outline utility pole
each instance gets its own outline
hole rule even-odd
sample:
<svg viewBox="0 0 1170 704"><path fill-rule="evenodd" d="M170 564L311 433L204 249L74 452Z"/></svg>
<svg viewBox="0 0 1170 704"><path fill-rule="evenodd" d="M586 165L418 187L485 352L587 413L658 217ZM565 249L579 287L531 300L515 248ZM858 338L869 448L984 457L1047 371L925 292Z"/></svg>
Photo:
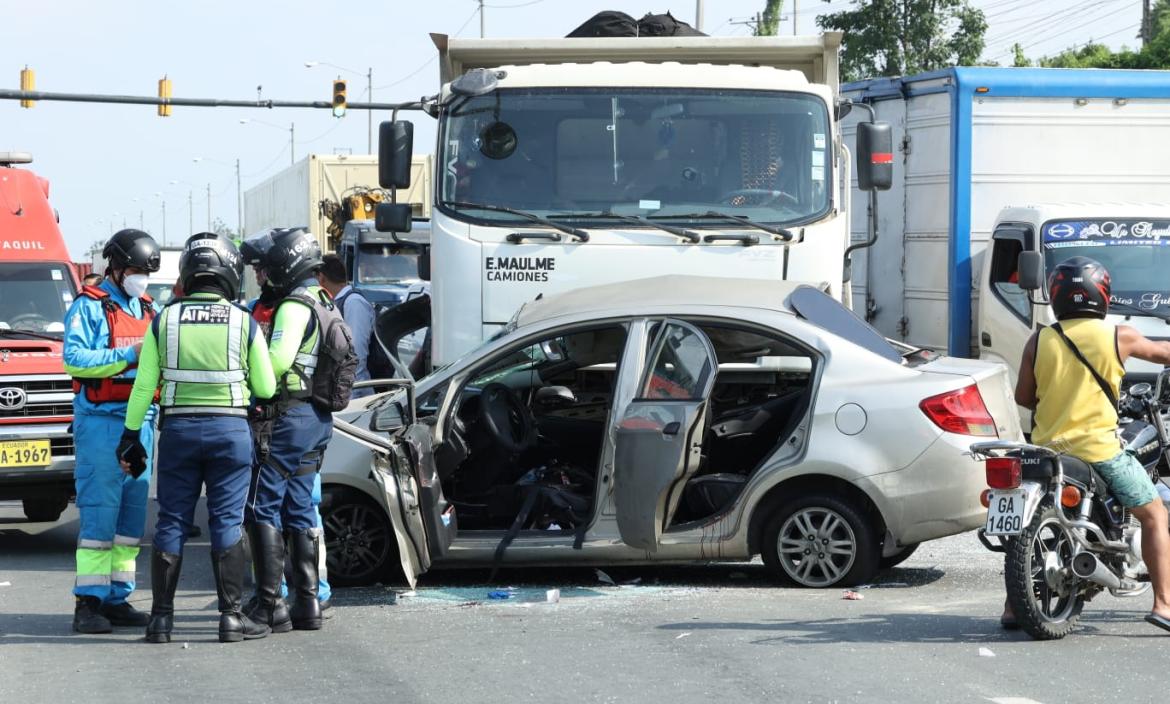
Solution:
<svg viewBox="0 0 1170 704"><path fill-rule="evenodd" d="M372 110L367 110L368 124L368 139L367 154L373 154L372 145ZM368 89L367 92L367 102L373 102L372 90L372 67L368 67L367 76Z"/></svg>
<svg viewBox="0 0 1170 704"><path fill-rule="evenodd" d="M290 123L290 165L295 164L295 123Z"/></svg>
<svg viewBox="0 0 1170 704"><path fill-rule="evenodd" d="M237 236L242 239L244 236L242 216L242 192L240 172L240 161L237 157L236 162L237 192L237 216L238 220L237 227Z"/></svg>
<svg viewBox="0 0 1170 704"><path fill-rule="evenodd" d="M704 9L703 0L696 0L695 27L697 30L702 31L704 15Z"/></svg>
<svg viewBox="0 0 1170 704"><path fill-rule="evenodd" d="M144 210L140 209L140 225L139 229L143 230L145 229L144 220Z"/></svg>
<svg viewBox="0 0 1170 704"><path fill-rule="evenodd" d="M480 38L485 38L485 28L484 5L484 0L478 0L479 7L480 29Z"/></svg>
<svg viewBox="0 0 1170 704"><path fill-rule="evenodd" d="M162 202L162 219L163 241L165 246L167 242L166 227L166 203L164 199Z"/></svg>
<svg viewBox="0 0 1170 704"><path fill-rule="evenodd" d="M188 235L194 234L193 215L193 190L189 190L189 230Z"/></svg>
<svg viewBox="0 0 1170 704"><path fill-rule="evenodd" d="M797 17L797 0L792 0L793 31L793 36L798 36Z"/></svg>
<svg viewBox="0 0 1170 704"><path fill-rule="evenodd" d="M211 185L209 182L207 185L207 231L210 232L211 230Z"/></svg>
<svg viewBox="0 0 1170 704"><path fill-rule="evenodd" d="M1143 48L1147 46L1151 40L1150 4L1150 0L1143 0L1142 7L1142 13L1141 28L1140 32Z"/></svg>

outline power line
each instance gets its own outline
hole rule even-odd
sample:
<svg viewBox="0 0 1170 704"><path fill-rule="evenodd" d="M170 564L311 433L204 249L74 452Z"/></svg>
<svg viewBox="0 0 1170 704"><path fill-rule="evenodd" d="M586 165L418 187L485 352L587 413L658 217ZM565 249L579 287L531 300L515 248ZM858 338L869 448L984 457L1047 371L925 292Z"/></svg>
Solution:
<svg viewBox="0 0 1170 704"><path fill-rule="evenodd" d="M374 88L380 90L398 85L410 79L435 62L438 58L437 51L434 55L418 67L402 77L390 83L376 87ZM478 7L452 36L459 36L479 13Z"/></svg>
<svg viewBox="0 0 1170 704"><path fill-rule="evenodd" d="M1120 2L1128 2L1128 0L1107 0L1103 3L1098 0L1086 0L1077 5L1045 15L1036 22L1021 28L1017 28L997 38L988 44L988 48L997 47L996 51L1003 52L1005 47L1009 47L1017 43L1020 39L1033 37L1037 31L1036 26L1042 26L1041 32L1058 27L1065 23L1083 18L1084 14L1061 17L1063 15L1069 15L1090 6L1096 6L1096 10L1105 9ZM1001 53L993 58L1011 54L1010 49L1005 53ZM1060 17L1053 22L1045 21ZM1090 13L1095 11L1090 9ZM1092 21L1097 21L1098 17Z"/></svg>
<svg viewBox="0 0 1170 704"><path fill-rule="evenodd" d="M544 2L546 0L530 0L527 2L509 5L484 5L483 7L494 9L510 9L526 7Z"/></svg>

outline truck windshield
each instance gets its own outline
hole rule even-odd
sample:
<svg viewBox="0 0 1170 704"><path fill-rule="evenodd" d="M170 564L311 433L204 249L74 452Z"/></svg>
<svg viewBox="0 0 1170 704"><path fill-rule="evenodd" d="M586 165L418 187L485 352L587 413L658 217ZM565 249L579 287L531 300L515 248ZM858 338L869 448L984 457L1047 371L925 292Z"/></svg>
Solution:
<svg viewBox="0 0 1170 704"><path fill-rule="evenodd" d="M35 262L0 262L0 330L20 330L34 332L64 333L64 314L75 296L71 277L63 265Z"/></svg>
<svg viewBox="0 0 1170 704"><path fill-rule="evenodd" d="M1065 220L1046 222L1041 229L1046 265L1050 271L1062 261L1075 256L1088 257L1101 263L1110 274L1112 299L1115 303L1162 313L1170 312L1170 281L1165 274L1170 268L1170 221L1136 218L1105 220Z"/></svg>
<svg viewBox="0 0 1170 704"><path fill-rule="evenodd" d="M357 282L366 285L391 284L418 279L417 253L403 251L399 248L385 247L378 245L362 245L357 263Z"/></svg>
<svg viewBox="0 0 1170 704"><path fill-rule="evenodd" d="M830 209L831 147L827 107L815 96L784 92L705 89L542 88L538 89L500 89L488 95L456 100L445 116L440 141L442 172L440 200L491 204L519 209L541 216L588 212L667 217L718 211L762 222L788 225L816 220ZM490 222L523 223L522 219L507 213L468 209L464 216ZM727 226L717 220L679 218L671 223L697 227ZM613 218L597 218L612 225Z"/></svg>

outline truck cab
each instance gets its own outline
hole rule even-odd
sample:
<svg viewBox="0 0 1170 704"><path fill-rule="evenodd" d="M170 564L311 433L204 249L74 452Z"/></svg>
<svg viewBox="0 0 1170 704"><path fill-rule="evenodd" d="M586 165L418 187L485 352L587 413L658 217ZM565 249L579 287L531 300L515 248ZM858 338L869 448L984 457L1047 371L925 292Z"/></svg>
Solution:
<svg viewBox="0 0 1170 704"><path fill-rule="evenodd" d="M426 257L425 253L429 245L429 221L425 219L414 219L409 233L392 234L377 232L373 220L351 220L345 223L343 234L337 248L337 253L344 263L350 283L355 291L361 294L377 308L391 308L406 300L411 289L420 285L420 256L425 267Z"/></svg>
<svg viewBox="0 0 1170 704"><path fill-rule="evenodd" d="M78 281L49 199L49 182L21 166L32 161L25 153L0 153L0 268L0 500L22 500L26 518L35 521L55 521L73 496L74 445L70 427L72 420L72 381L64 372L62 357L65 313L78 292Z"/></svg>
<svg viewBox="0 0 1170 704"><path fill-rule="evenodd" d="M523 304L557 292L667 274L805 281L824 286L836 299L850 301L843 263L850 243L849 209L850 156L840 140L837 96L839 32L815 37L719 38L712 37L521 40L465 40L435 36L440 53L440 94L422 108L439 120L431 230L432 270L432 353L434 365L449 363L501 329ZM408 187L412 125L397 121L383 124L379 181L384 189Z"/></svg>
<svg viewBox="0 0 1170 704"><path fill-rule="evenodd" d="M1014 381L1025 344L1034 330L1056 322L1049 305L1042 302L1042 292L1028 293L1019 286L1018 258L1022 251L1041 253L1046 273L1063 260L1075 256L1086 256L1099 262L1109 271L1113 288L1108 322L1129 325L1151 339L1170 339L1170 281L1165 274L1170 268L1170 207L1159 204L1124 204L1059 203L1004 208L996 219L981 275L977 333L980 358L1008 365ZM1133 358L1126 362L1127 380L1150 379L1161 369L1156 365Z"/></svg>

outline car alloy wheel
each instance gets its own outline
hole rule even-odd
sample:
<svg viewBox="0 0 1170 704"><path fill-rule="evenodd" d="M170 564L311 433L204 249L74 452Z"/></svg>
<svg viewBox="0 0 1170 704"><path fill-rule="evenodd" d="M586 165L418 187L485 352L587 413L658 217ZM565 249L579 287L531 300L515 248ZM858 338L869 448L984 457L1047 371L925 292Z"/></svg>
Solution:
<svg viewBox="0 0 1170 704"><path fill-rule="evenodd" d="M774 513L765 528L761 544L764 562L782 579L804 587L817 588L854 584L872 577L878 569L879 549L874 530L867 519L848 501L833 495L814 495L794 498Z"/></svg>
<svg viewBox="0 0 1170 704"><path fill-rule="evenodd" d="M325 536L326 556L329 580L338 586L354 586L374 583L386 573L393 550L391 546L392 534L387 516L373 502L351 491L338 491L322 504L322 520Z"/></svg>

